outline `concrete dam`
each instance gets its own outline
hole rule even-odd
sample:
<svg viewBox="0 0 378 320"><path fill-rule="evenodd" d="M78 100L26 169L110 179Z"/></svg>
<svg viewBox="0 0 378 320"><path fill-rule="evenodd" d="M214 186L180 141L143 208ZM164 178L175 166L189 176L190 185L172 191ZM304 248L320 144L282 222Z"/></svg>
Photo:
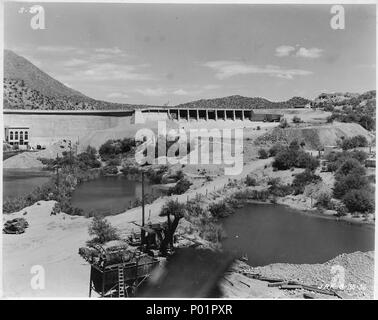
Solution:
<svg viewBox="0 0 378 320"><path fill-rule="evenodd" d="M79 144L83 148L90 144L97 147L109 139L115 139L134 136L139 129L147 128L157 131L157 121L162 120L167 121L168 126L175 128L207 124L206 127L215 127L227 123L231 127L249 126L256 121L279 121L283 115L275 114L261 113L261 109L257 114L252 109L193 109L165 108L150 108L131 110L25 110L9 109L3 111L4 125L11 128L20 126L29 128L29 137L30 145L34 147L38 145L48 146L57 141L67 139Z"/></svg>

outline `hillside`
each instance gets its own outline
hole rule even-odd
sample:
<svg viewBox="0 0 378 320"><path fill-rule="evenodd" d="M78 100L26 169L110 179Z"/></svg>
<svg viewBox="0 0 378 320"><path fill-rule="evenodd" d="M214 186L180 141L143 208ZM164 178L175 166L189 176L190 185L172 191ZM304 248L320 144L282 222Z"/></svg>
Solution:
<svg viewBox="0 0 378 320"><path fill-rule="evenodd" d="M288 144L294 141L305 142L305 148L315 150L322 148L327 145L337 145L337 143L342 137L349 138L359 135L365 136L368 141L372 141L372 135L361 126L355 123L348 123L350 124L336 123L330 124L308 126L295 126L282 129L283 128L277 127L256 139L255 144L262 146L270 146L277 143Z"/></svg>
<svg viewBox="0 0 378 320"><path fill-rule="evenodd" d="M9 50L4 50L4 109L24 109L28 110L32 109L55 110L102 110L106 109L119 110L128 110L146 107L146 105L123 104L107 102L93 99L83 94L64 85L41 70L26 59Z"/></svg>
<svg viewBox="0 0 378 320"><path fill-rule="evenodd" d="M41 94L49 97L62 98L73 98L90 99L81 93L70 88L69 88L60 82L56 80L38 68L26 59L9 50L4 50L4 79L22 80L24 85L33 90L37 91Z"/></svg>
<svg viewBox="0 0 378 320"><path fill-rule="evenodd" d="M230 108L251 109L249 108L258 109L274 109L297 108L302 108L312 101L307 99L299 97L294 97L289 100L281 102L272 102L264 98L256 97L245 97L238 95L234 95L228 97L209 99L203 99L199 100L178 105L178 107L185 108Z"/></svg>
<svg viewBox="0 0 378 320"><path fill-rule="evenodd" d="M362 94L339 93L331 94L322 94L313 101L312 105L317 108L320 108L326 111L331 111L332 113L329 119L329 122L336 120L337 121L349 123L358 123L366 129L370 131L375 130L376 114L376 90L368 91Z"/></svg>

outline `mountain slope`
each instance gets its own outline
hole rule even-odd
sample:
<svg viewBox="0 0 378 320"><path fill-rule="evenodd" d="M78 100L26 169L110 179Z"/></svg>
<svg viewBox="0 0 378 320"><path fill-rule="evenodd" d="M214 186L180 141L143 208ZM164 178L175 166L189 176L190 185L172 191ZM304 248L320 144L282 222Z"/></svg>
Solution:
<svg viewBox="0 0 378 320"><path fill-rule="evenodd" d="M29 110L33 109L54 110L128 110L147 107L147 105L124 104L107 102L90 98L81 93L66 86L41 70L26 59L9 50L4 50L4 109L22 109Z"/></svg>
<svg viewBox="0 0 378 320"><path fill-rule="evenodd" d="M25 85L31 89L35 90L48 97L63 98L74 98L90 99L81 93L66 86L53 78L38 68L26 59L9 50L4 50L4 79L23 80Z"/></svg>
<svg viewBox="0 0 378 320"><path fill-rule="evenodd" d="M293 108L297 108L304 107L312 101L307 99L299 97L294 97L289 100L281 102L272 102L264 98L256 97L253 98L249 97L245 97L237 95L225 97L210 99L204 99L182 104L178 105L178 107L187 108L230 108L251 109L249 108L258 109L274 109Z"/></svg>

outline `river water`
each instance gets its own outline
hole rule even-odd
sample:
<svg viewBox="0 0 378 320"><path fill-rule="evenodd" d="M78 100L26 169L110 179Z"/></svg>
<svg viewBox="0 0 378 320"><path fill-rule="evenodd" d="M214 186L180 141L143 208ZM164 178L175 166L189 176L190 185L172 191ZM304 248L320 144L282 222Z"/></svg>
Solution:
<svg viewBox="0 0 378 320"><path fill-rule="evenodd" d="M16 197L25 195L33 191L36 187L40 186L48 181L51 175L51 173L47 171L39 170L7 169L3 169L3 199Z"/></svg>
<svg viewBox="0 0 378 320"><path fill-rule="evenodd" d="M142 199L142 183L139 181L129 179L124 176L103 176L94 180L86 182L78 186L74 192L71 200L72 206L82 209L86 213L91 213L105 215L103 216L117 214L123 212L137 199ZM158 193L146 180L145 185L145 194Z"/></svg>
<svg viewBox="0 0 378 320"><path fill-rule="evenodd" d="M221 242L225 251L237 256L248 255L248 263L253 266L282 262L289 263L322 263L342 253L374 250L374 228L370 226L350 224L345 222L326 219L309 214L302 213L281 205L267 204L247 204L234 214L221 221L228 237ZM83 209L85 213L98 213L104 215L116 214L125 211L137 198L141 199L142 189L141 182L128 179L123 176L104 176L97 179L83 183L74 192L72 198L72 206ZM3 189L3 198L11 197L26 194L36 187L48 181L51 173L40 171L4 170ZM145 194L158 193L147 181L145 187Z"/></svg>
<svg viewBox="0 0 378 320"><path fill-rule="evenodd" d="M239 256L248 255L248 263L253 266L257 266L275 263L323 263L342 253L374 250L374 230L372 226L352 224L346 222L323 218L300 212L282 205L266 204L246 204L244 208L238 209L236 213L224 219L223 225L227 235L221 244L226 252L230 252Z"/></svg>

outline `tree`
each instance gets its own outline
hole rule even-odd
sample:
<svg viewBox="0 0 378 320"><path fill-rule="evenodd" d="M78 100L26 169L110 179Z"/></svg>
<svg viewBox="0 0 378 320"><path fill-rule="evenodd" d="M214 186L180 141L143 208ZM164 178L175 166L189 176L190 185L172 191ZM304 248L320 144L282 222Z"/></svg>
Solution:
<svg viewBox="0 0 378 320"><path fill-rule="evenodd" d="M343 202L348 210L351 212L359 212L363 213L370 212L374 212L374 196L372 193L368 192L365 190L352 190L345 194L343 198Z"/></svg>
<svg viewBox="0 0 378 320"><path fill-rule="evenodd" d="M210 204L209 209L210 214L211 212L212 217L217 218L223 218L229 216L229 215L234 213L234 209L225 201L222 201L218 202Z"/></svg>
<svg viewBox="0 0 378 320"><path fill-rule="evenodd" d="M299 116L294 116L292 120L294 124L295 123L301 123L302 122L301 118L297 117Z"/></svg>
<svg viewBox="0 0 378 320"><path fill-rule="evenodd" d="M258 150L258 154L260 159L267 159L269 156L268 152L264 149L262 148Z"/></svg>
<svg viewBox="0 0 378 320"><path fill-rule="evenodd" d="M178 181L174 187L172 187L168 190L168 194L170 195L175 194L182 194L186 192L190 187L192 183L188 180L186 178L182 178L182 179Z"/></svg>
<svg viewBox="0 0 378 320"><path fill-rule="evenodd" d="M185 217L186 210L185 205L174 200L170 200L164 204L159 215L159 216L163 217L167 217L167 221L168 227L164 238L161 244L160 250L163 255L165 255L169 244L173 245L173 236L176 229L181 218ZM173 217L173 221L171 221L171 217Z"/></svg>
<svg viewBox="0 0 378 320"><path fill-rule="evenodd" d="M343 139L341 143L341 147L343 150L347 150L359 147L366 147L368 144L367 138L361 135L359 135L349 138Z"/></svg>
<svg viewBox="0 0 378 320"><path fill-rule="evenodd" d="M257 186L257 182L256 178L251 176L252 175L247 175L246 180L245 182L247 186Z"/></svg>
<svg viewBox="0 0 378 320"><path fill-rule="evenodd" d="M295 194L301 194L304 192L305 186L311 183L317 183L321 181L322 181L321 177L317 175L314 174L311 170L307 169L303 172L295 175L292 185Z"/></svg>
<svg viewBox="0 0 378 320"><path fill-rule="evenodd" d="M285 128L289 127L289 126L288 122L286 118L282 118L280 121L280 123L279 127L281 128Z"/></svg>
<svg viewBox="0 0 378 320"><path fill-rule="evenodd" d="M353 158L351 158L344 161L341 166L337 169L336 174L336 178L341 175L345 176L349 174L356 174L361 176L365 176L366 172L365 168L361 165L359 161Z"/></svg>
<svg viewBox="0 0 378 320"><path fill-rule="evenodd" d="M333 193L336 199L337 198L341 198L347 193L352 190L357 189L361 189L366 187L368 183L367 179L363 176L356 174L352 173L345 176L339 176L334 185Z"/></svg>
<svg viewBox="0 0 378 320"><path fill-rule="evenodd" d="M273 167L279 170L285 170L290 169L290 168L295 166L296 160L296 153L291 151L287 148L287 149L281 151L277 153L272 164Z"/></svg>
<svg viewBox="0 0 378 320"><path fill-rule="evenodd" d="M269 150L269 156L272 157L279 153L281 151L285 149L285 148L286 147L281 144L276 144L272 146Z"/></svg>
<svg viewBox="0 0 378 320"><path fill-rule="evenodd" d="M311 170L315 170L319 165L320 164L319 160L314 157L308 153L307 153L302 150L303 151L299 152L296 162L296 166L300 168L307 168Z"/></svg>
<svg viewBox="0 0 378 320"><path fill-rule="evenodd" d="M106 242L119 239L119 236L116 228L113 227L104 217L100 216L95 216L88 229L89 235L94 236L96 237L91 240L91 242L98 243L102 244Z"/></svg>

